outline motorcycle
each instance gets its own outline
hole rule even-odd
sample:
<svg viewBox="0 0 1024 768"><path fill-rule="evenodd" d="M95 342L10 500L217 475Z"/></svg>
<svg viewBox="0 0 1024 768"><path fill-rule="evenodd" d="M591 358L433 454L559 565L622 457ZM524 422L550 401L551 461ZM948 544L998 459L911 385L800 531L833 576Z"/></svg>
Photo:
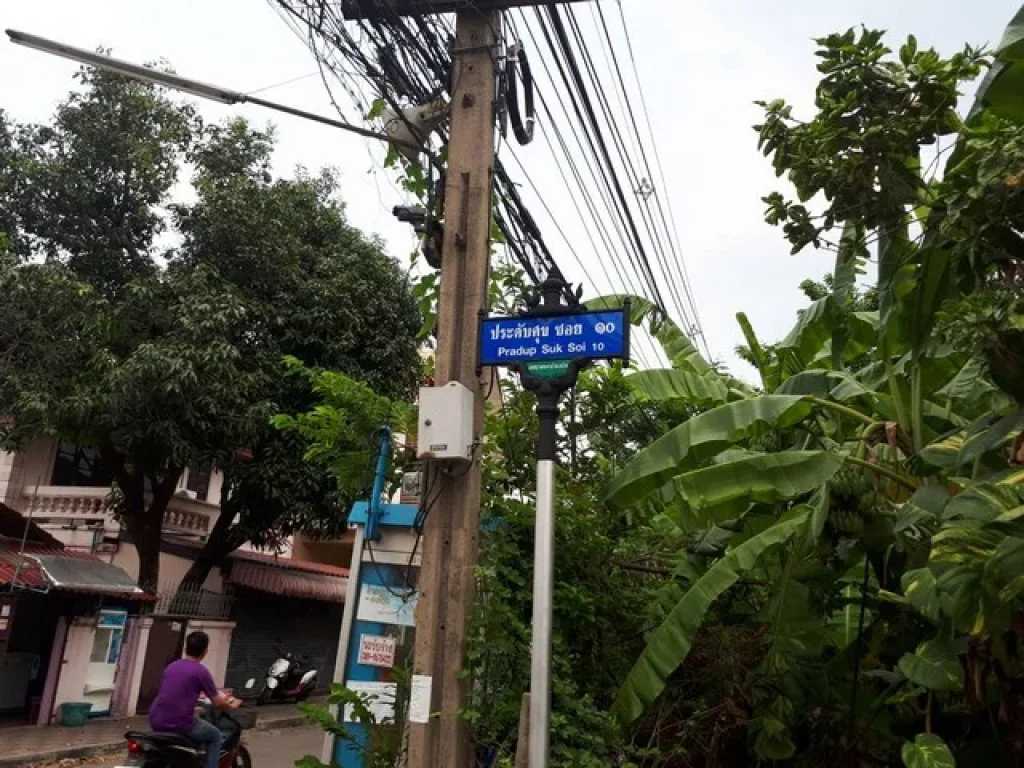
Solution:
<svg viewBox="0 0 1024 768"><path fill-rule="evenodd" d="M278 658L268 668L264 684L257 697L257 705L262 705L274 701L282 701L292 699L296 701L304 701L315 691L317 683L317 670L309 666L308 657L302 656L294 659L292 654L283 652L277 645ZM255 680L251 679L245 685L247 692L255 688Z"/></svg>
<svg viewBox="0 0 1024 768"><path fill-rule="evenodd" d="M184 736L172 733L130 731L125 735L128 751L128 763L115 768L203 768L204 756L199 745ZM252 768L251 756L242 738L243 730L255 726L255 711L249 710L219 711L210 703L202 705L200 716L220 729L223 735L223 740L218 768Z"/></svg>

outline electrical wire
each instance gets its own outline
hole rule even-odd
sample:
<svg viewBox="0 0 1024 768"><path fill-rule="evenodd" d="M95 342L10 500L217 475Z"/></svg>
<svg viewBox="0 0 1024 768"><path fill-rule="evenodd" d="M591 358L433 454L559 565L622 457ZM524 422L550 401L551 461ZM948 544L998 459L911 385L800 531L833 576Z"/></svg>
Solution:
<svg viewBox="0 0 1024 768"><path fill-rule="evenodd" d="M522 39L514 19L521 18L525 32L534 40L529 53L548 76L548 87L566 119L556 119L551 102L533 71L539 111L537 124L567 190L608 286L650 297L666 316L677 315L687 333L704 343L683 261L678 256L678 230L663 206L663 195L640 195L638 191L652 175L648 157L655 156L664 182L656 145L648 155L604 13L594 19L603 34L597 37L611 76L611 88L619 112L627 116L624 129L589 52L585 34L572 8L564 17L554 7L536 10L536 21L530 24L522 10L504 15L515 39ZM398 113L404 105L421 103L456 89L459 70L451 64L454 35L451 15L402 16L385 10L381 18L346 23L337 5L320 0L270 0L298 35L301 29L323 72L340 82L355 104L365 106L367 89ZM537 223L500 157L495 164L495 222L505 241L505 248L535 285L558 265ZM543 192L526 171L525 162L513 152L513 160L570 253L586 275L594 270L585 267ZM502 30L494 30L499 43L494 54L500 66L504 49ZM635 356L647 368L641 346L652 346L649 338L634 345ZM642 90L639 95L650 135L654 138ZM546 48L536 43L534 29L539 29L548 44ZM636 70L631 40L627 40L630 61ZM447 141L447 129L438 131L442 144ZM576 142L569 141L562 126L567 126ZM653 346L655 360L661 357L658 347ZM667 281L667 297L661 290Z"/></svg>
<svg viewBox="0 0 1024 768"><path fill-rule="evenodd" d="M688 327L694 327L695 320L680 292L681 286L685 287L685 282L678 265L679 259L670 238L664 238L650 205L650 196L644 193L644 180L649 183L650 171L636 121L610 36L597 34L608 69L618 73L618 77L611 77L612 87L622 111L626 114L633 129L632 133L620 130L614 117L607 95L608 88L604 87L589 56L585 58L587 69L607 121L610 125L619 156L634 190L634 195L640 202L640 213L662 275L666 280L673 307ZM582 50L588 50L575 13L571 7L566 12L578 46ZM639 151L639 156L645 167L638 169L623 133L630 136ZM671 266L676 265L675 276ZM669 244L668 250L665 245L665 239Z"/></svg>
<svg viewBox="0 0 1024 768"><path fill-rule="evenodd" d="M620 19L629 59L631 63L640 103L659 177L661 188L667 196L666 176L660 154L659 145L654 134L653 125L639 74L639 70L622 0L618 1ZM680 255L677 262L682 271L683 285L695 316L698 320L695 332L703 344L704 350L710 360L711 355L703 330L700 325L697 304L691 290L691 283L685 259ZM668 212L667 216L675 243L681 242L673 205L667 204ZM603 11L599 5L598 10L601 14L603 24ZM659 203L666 202L659 197Z"/></svg>

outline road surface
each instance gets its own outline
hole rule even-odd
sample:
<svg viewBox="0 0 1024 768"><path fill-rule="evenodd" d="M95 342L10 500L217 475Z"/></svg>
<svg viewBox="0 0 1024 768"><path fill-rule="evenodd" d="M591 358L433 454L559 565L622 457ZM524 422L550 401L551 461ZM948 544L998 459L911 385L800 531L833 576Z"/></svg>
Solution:
<svg viewBox="0 0 1024 768"><path fill-rule="evenodd" d="M255 731L248 734L245 739L253 758L253 768L291 768L297 760L308 753L319 758L323 743L323 731L309 727L296 727L277 730ZM107 757L82 764L79 768L112 768L120 763L117 757Z"/></svg>

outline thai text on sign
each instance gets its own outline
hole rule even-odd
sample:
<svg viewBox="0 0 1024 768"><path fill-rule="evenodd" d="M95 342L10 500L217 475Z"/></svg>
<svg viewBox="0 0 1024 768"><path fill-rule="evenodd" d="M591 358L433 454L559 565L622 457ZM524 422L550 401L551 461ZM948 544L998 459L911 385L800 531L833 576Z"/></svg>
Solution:
<svg viewBox="0 0 1024 768"><path fill-rule="evenodd" d="M358 663L362 665L387 668L393 667L395 663L397 644L396 637L364 635L360 636Z"/></svg>
<svg viewBox="0 0 1024 768"><path fill-rule="evenodd" d="M496 317L482 319L481 329L479 363L483 365L507 365L545 360L586 360L628 358L629 319L623 310L595 312L591 311L559 316Z"/></svg>

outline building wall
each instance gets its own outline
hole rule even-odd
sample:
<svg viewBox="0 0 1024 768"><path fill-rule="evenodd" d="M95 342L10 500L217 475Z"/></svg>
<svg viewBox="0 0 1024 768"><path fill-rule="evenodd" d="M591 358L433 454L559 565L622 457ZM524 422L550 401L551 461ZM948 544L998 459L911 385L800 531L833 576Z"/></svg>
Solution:
<svg viewBox="0 0 1024 768"><path fill-rule="evenodd" d="M50 485L58 442L53 439L40 439L27 443L19 453L0 452L0 501L18 511L26 511L37 487L41 497L57 495L62 498L68 495ZM36 522L70 548L90 550L99 538L115 539L121 527L112 516L103 514L102 507L96 507L101 514L89 515L68 514L66 510L62 516L35 515ZM175 498L171 503L172 511L179 504L190 513L211 517L217 515L224 481L224 474L214 467L211 474L206 502ZM331 547L317 548L308 557L294 551L290 538L276 555L282 558L297 558L348 566L348 556L344 554L340 562ZM186 560L167 557L161 568L160 590L175 588L189 566ZM121 545L115 554L106 550L96 553L132 574L137 574L138 560L134 548ZM105 497L106 489L81 489L82 496L95 501ZM223 590L218 572L207 581L206 588L217 593ZM179 491L187 488L188 470L180 478ZM247 544L241 548L248 551L259 551ZM190 529L184 533L195 536L197 532ZM94 529L103 528L102 535Z"/></svg>
<svg viewBox="0 0 1024 768"><path fill-rule="evenodd" d="M238 550L273 556L275 556L280 559L290 559L299 557L294 551L294 539L290 537L284 540L277 551L257 548L248 543L242 545Z"/></svg>
<svg viewBox="0 0 1024 768"><path fill-rule="evenodd" d="M207 654L203 662L210 671L216 685L223 687L227 687L224 682L228 664L233 632L236 625L234 621L224 621L193 619L188 622L187 634L196 631L203 631L210 637L210 643Z"/></svg>
<svg viewBox="0 0 1024 768"><path fill-rule="evenodd" d="M222 472L215 468L211 471L207 495L207 499L209 503L217 505L219 508L224 477ZM182 478L182 488L187 479L187 469Z"/></svg>
<svg viewBox="0 0 1024 768"><path fill-rule="evenodd" d="M296 559L348 568L351 563L354 534L350 531L344 536L338 539L324 541L308 539L300 535L296 535L293 539L291 556Z"/></svg>
<svg viewBox="0 0 1024 768"><path fill-rule="evenodd" d="M96 528L82 525L71 526L67 524L53 523L41 523L40 527L64 544L65 548L83 551L92 552L97 540L98 533Z"/></svg>
<svg viewBox="0 0 1024 768"><path fill-rule="evenodd" d="M15 496L20 497L23 471L23 461L20 454L5 452L0 452L0 502L15 509Z"/></svg>
<svg viewBox="0 0 1024 768"><path fill-rule="evenodd" d="M26 504L26 495L30 496L35 487L49 485L52 475L57 443L51 439L39 439L26 444L18 454L0 453L0 500L18 511L22 510Z"/></svg>
<svg viewBox="0 0 1024 768"><path fill-rule="evenodd" d="M160 556L160 562L158 586L158 592L162 594L168 593L176 589L191 565L191 560L164 552ZM117 552L113 555L112 563L121 568L133 577L137 577L139 572L139 560L137 551L133 544L126 542L121 542ZM220 569L214 567L211 571L204 584L204 589L219 594L223 593L224 588L222 575Z"/></svg>

